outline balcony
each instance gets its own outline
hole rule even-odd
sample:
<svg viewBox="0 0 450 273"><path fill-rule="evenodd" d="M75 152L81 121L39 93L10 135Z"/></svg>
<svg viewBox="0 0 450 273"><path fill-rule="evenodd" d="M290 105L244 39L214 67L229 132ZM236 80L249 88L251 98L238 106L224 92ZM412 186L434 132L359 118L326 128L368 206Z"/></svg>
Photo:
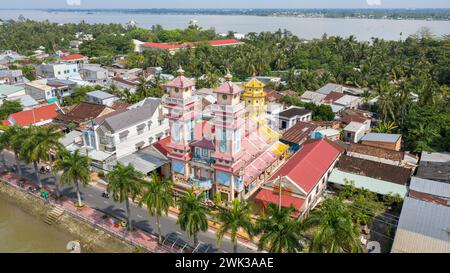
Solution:
<svg viewBox="0 0 450 273"><path fill-rule="evenodd" d="M164 104L168 104L183 105L187 105L198 100L198 98L197 96L193 96L189 98L183 99L179 98L175 98L167 96L163 96L165 97L162 97L162 101Z"/></svg>
<svg viewBox="0 0 450 273"><path fill-rule="evenodd" d="M190 181L194 187L195 185L203 190L208 190L212 188L212 181L211 179L195 178L192 174L190 177Z"/></svg>
<svg viewBox="0 0 450 273"><path fill-rule="evenodd" d="M215 163L215 160L213 158L206 156L205 157L196 155L192 158L196 161L197 161L209 164L211 165Z"/></svg>
<svg viewBox="0 0 450 273"><path fill-rule="evenodd" d="M244 109L245 107L243 102L240 103L235 105L221 105L213 104L212 107L212 111L215 112L216 112L235 113Z"/></svg>

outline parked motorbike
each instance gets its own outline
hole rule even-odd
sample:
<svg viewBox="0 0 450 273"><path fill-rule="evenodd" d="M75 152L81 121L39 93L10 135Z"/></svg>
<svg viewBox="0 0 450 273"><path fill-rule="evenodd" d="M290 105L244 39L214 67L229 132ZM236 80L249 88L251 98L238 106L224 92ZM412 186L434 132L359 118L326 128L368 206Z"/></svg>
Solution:
<svg viewBox="0 0 450 273"><path fill-rule="evenodd" d="M102 197L107 198L109 198L110 197L109 192L105 191L103 192L102 193Z"/></svg>
<svg viewBox="0 0 450 273"><path fill-rule="evenodd" d="M40 170L38 171L42 174L50 173L50 167L46 166L41 166Z"/></svg>

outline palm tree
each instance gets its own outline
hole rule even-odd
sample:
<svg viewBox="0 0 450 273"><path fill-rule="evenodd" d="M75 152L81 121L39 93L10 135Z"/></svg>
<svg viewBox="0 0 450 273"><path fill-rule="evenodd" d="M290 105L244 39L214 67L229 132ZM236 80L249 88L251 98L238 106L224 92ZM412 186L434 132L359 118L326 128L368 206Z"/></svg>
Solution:
<svg viewBox="0 0 450 273"><path fill-rule="evenodd" d="M380 133L392 133L397 127L395 124L395 122L385 122L381 121L383 122L379 122L375 128L374 127L373 132Z"/></svg>
<svg viewBox="0 0 450 273"><path fill-rule="evenodd" d="M42 183L39 175L38 164L41 161L50 161L50 152L59 150L64 146L58 141L64 134L60 131L56 131L56 126L44 127L30 127L31 132L28 136L24 141L23 146L21 151L24 159L28 162L32 162L35 170L38 183L40 187L42 187Z"/></svg>
<svg viewBox="0 0 450 273"><path fill-rule="evenodd" d="M205 232L208 228L208 223L207 216L209 212L209 209L201 204L205 197L203 193L199 195L196 194L189 189L182 198L178 200L177 204L179 205L180 211L177 222L180 225L181 229L187 233L189 237L193 238L195 247L198 245L198 239L197 234L201 231Z"/></svg>
<svg viewBox="0 0 450 273"><path fill-rule="evenodd" d="M319 209L314 211L303 223L305 228L314 227L314 233L309 248L310 252L330 253L349 252L362 252L362 248L359 239L359 229L354 225L351 212L345 203L343 203L342 199L336 197L324 201Z"/></svg>
<svg viewBox="0 0 450 273"><path fill-rule="evenodd" d="M238 199L234 199L234 200L230 209L222 210L217 213L215 217L221 224L216 234L217 238L217 242L219 246L226 232L230 232L231 240L233 244L233 249L234 253L237 253L237 249L238 243L237 238L237 234L240 229L243 229L251 238L253 234L253 224L251 218L251 213L252 209L249 203L242 204Z"/></svg>
<svg viewBox="0 0 450 273"><path fill-rule="evenodd" d="M3 148L8 148L13 150L17 167L19 177L22 177L22 173L20 161L21 156L21 152L24 140L27 139L30 132L29 128L21 127L17 125L13 125L5 130L1 135L1 142Z"/></svg>
<svg viewBox="0 0 450 273"><path fill-rule="evenodd" d="M256 225L256 232L261 234L258 245L258 249L262 250L269 246L269 252L274 253L295 253L299 252L304 248L300 241L302 232L301 231L301 224L297 221L290 217L295 210L294 208L284 208L279 209L276 205L270 203L267 209L268 214L263 217L258 219Z"/></svg>
<svg viewBox="0 0 450 273"><path fill-rule="evenodd" d="M152 182L147 185L148 190L144 194L139 204L141 206L142 202L146 204L149 216L156 216L157 222L159 239L159 243L163 242L162 241L160 218L164 212L166 216L170 207L174 203L173 196L173 185L171 181L167 179L160 179L159 175L155 172L152 172L151 177Z"/></svg>
<svg viewBox="0 0 450 273"><path fill-rule="evenodd" d="M108 185L108 189L112 194L113 200L121 202L121 203L125 201L128 226L130 231L132 230L132 225L129 198L130 194L133 199L140 193L142 186L142 173L135 170L131 163L126 166L118 162L113 169L107 176Z"/></svg>
<svg viewBox="0 0 450 273"><path fill-rule="evenodd" d="M86 156L80 155L79 150L77 150L73 153L71 153L66 150L61 149L58 153L54 169L55 173L62 172L60 179L60 184L74 184L76 189L78 204L80 208L82 205L79 183L80 183L84 186L88 185L90 178L90 159Z"/></svg>

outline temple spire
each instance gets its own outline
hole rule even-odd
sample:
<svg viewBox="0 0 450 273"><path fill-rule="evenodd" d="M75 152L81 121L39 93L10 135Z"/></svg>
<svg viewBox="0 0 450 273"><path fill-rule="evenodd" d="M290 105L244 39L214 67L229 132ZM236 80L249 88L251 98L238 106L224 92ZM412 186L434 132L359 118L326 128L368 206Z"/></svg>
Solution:
<svg viewBox="0 0 450 273"><path fill-rule="evenodd" d="M229 82L232 80L232 76L229 70L230 69L227 69L227 73L224 77L225 80Z"/></svg>
<svg viewBox="0 0 450 273"><path fill-rule="evenodd" d="M183 76L185 71L182 69L181 65L180 65L178 70L177 71L177 75L179 76Z"/></svg>

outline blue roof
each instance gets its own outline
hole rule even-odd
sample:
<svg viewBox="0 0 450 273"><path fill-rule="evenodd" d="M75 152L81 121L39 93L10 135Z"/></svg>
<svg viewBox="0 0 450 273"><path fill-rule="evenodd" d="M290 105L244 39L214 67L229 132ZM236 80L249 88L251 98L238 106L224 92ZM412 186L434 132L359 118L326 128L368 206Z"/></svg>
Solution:
<svg viewBox="0 0 450 273"><path fill-rule="evenodd" d="M377 133L368 133L360 140L364 141L368 141L387 142L397 142L397 140L402 136L399 134L395 134Z"/></svg>

